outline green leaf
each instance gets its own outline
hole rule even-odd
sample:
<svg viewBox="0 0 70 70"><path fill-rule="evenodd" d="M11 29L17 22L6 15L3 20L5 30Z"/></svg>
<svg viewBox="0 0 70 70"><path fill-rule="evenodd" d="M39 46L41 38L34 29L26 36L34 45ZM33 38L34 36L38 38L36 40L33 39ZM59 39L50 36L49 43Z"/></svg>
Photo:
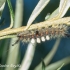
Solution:
<svg viewBox="0 0 70 70"><path fill-rule="evenodd" d="M42 70L45 70L45 64L43 58L42 61Z"/></svg>

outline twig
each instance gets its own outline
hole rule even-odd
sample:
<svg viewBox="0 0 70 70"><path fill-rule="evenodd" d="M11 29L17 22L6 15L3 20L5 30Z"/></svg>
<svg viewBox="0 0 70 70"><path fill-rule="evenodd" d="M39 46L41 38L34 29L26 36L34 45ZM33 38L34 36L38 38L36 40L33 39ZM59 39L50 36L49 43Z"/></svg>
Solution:
<svg viewBox="0 0 70 70"><path fill-rule="evenodd" d="M70 26L70 17L64 17L66 18L57 19L59 20L50 21L46 21L34 24L32 24L28 30L35 29L43 27L47 27L52 25L52 26L60 24L65 24L69 26ZM3 31L0 31L0 36L4 36L9 34L13 34L21 32L25 29L25 26L22 27L16 28L15 28Z"/></svg>
<svg viewBox="0 0 70 70"><path fill-rule="evenodd" d="M13 38L17 36L18 35L6 35L8 36L4 36L0 37L0 41L2 39L10 38Z"/></svg>

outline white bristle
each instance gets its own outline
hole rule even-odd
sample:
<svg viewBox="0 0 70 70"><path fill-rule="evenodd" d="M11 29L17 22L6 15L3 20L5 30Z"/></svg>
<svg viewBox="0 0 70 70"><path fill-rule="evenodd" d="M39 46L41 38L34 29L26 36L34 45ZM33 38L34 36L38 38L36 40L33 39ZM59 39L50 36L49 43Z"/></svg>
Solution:
<svg viewBox="0 0 70 70"><path fill-rule="evenodd" d="M43 36L42 35L41 39L44 43L45 40L45 37Z"/></svg>
<svg viewBox="0 0 70 70"><path fill-rule="evenodd" d="M41 43L41 42L40 38L37 38L37 43Z"/></svg>
<svg viewBox="0 0 70 70"><path fill-rule="evenodd" d="M46 37L46 40L50 40L50 38L48 34Z"/></svg>
<svg viewBox="0 0 70 70"><path fill-rule="evenodd" d="M31 43L35 43L35 39L33 37L31 40Z"/></svg>

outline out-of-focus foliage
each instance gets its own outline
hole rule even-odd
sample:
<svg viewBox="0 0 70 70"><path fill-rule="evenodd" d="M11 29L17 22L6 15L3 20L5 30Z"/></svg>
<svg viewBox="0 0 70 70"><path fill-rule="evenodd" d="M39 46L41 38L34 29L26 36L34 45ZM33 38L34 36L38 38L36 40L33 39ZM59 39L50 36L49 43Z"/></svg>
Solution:
<svg viewBox="0 0 70 70"><path fill-rule="evenodd" d="M23 45L23 50L21 49L22 48L22 46L20 46L20 48L19 48L19 43L16 45L16 48L14 46L11 46L12 42L16 40L12 40L11 41L8 39L7 40L2 40L2 41L0 41L0 47L1 49L0 49L0 57L1 59L0 59L0 62L2 65L5 65L7 61L7 66L8 64L11 64L11 63L15 65L17 64L20 64L22 62L22 58L20 58L24 56L26 48L27 49L27 47L29 45L25 44ZM18 26L17 26L17 24L19 21L16 23L14 27L18 27L22 25L25 25L28 20L28 19L30 17L30 15L32 12L35 6L37 5L38 2L38 0L35 1L32 1L32 0L28 1L28 0L24 0L24 11L23 12L24 14L23 15L24 15L24 18L22 19L24 23L23 24L18 24ZM61 62L63 61L64 62L68 60L64 60L64 61L62 60L61 62L59 61L59 62L56 62L57 60L60 60L60 59L65 57L65 55L64 55L60 53L60 50L65 49L65 52L70 49L66 49L64 47L59 49L59 52L56 52L55 54L59 55L59 56L55 56L54 60L52 60L52 62L50 63L49 66L47 66L45 65L44 58L42 62L42 70L46 70L48 67L52 67L52 69L56 69L56 70L59 70L62 69L63 65L61 65ZM55 43L55 41L54 40L51 40L51 41L46 41L49 42L49 44L48 45L46 45L47 43L46 42L41 44L37 44L36 50L35 52L37 56L37 54L40 54L39 56L36 57L34 56L34 58L33 59L35 59L36 58L37 59L37 57L39 58L42 58L42 57L45 58L46 57L45 55L48 55L48 53L49 52L51 47L53 47L54 42ZM40 22L45 20L45 17L47 13L46 13L46 10L47 12L50 13L49 17L47 19L54 17L55 15L59 13L58 10L59 8L57 8L54 6L56 8L56 10L52 10L52 8L50 8L50 11L49 8L48 9L45 8L41 13L41 14L39 14L39 16L36 18L36 20L33 22L34 24L35 22ZM10 19L11 18L9 13L11 13L9 12L9 8L8 8L7 2L6 3L4 11L3 11L3 15L2 16L4 16L4 18L1 19L5 20L5 22L7 26L7 23L9 23L10 22ZM17 70L18 68L2 68L1 66L0 69L4 70L5 69L5 70ZM12 4L13 9L12 9L14 11L16 7L15 7L15 3L16 1L13 0L10 0ZM39 64L40 61L41 61L40 59L38 60L38 63L36 63L33 61L35 63L32 67L31 69L33 68L34 69L36 65L36 64ZM50 6L52 7L54 4L56 5L55 3L56 3L56 1L54 2L54 0L49 0L53 2L51 4ZM66 54L66 57L69 56L68 54L70 54L70 52L69 53L67 52ZM55 62L56 62L56 65L58 65L56 67L54 66ZM63 42L60 43L58 47L60 46L60 44L61 44L61 46L63 46L61 43ZM54 64L51 65L52 62L54 62ZM63 40L65 44L66 41ZM19 20L19 18L21 19L19 16L18 20ZM44 50L42 50L42 46ZM21 56L20 56L20 52L21 52ZM52 46L50 47L49 44ZM31 65L32 65L33 63L31 64L31 62L30 63ZM70 40L67 40L69 42ZM57 0L58 2L60 2ZM46 47L44 47L45 45ZM48 50L46 51L46 49ZM8 56L8 54L10 55ZM62 57L62 55L64 56ZM21 61L19 62L19 60ZM49 6L49 5L46 5ZM62 53L63 53L63 50ZM37 53L40 52L40 53ZM32 61L32 60L29 60ZM32 4L32 3L34 3ZM43 11L45 11L43 12ZM52 12L52 11L54 11ZM9 50L9 49L11 49ZM24 51L22 52L22 51ZM42 55L40 56L40 55ZM37 62L37 60L36 61ZM15 63L17 63L15 64ZM29 65L31 67L30 65ZM20 2L20 1L19 1ZM48 3L49 4L49 3ZM19 9L18 10L19 10ZM69 15L69 14L68 14ZM12 18L13 18L13 17ZM15 19L16 19L16 18ZM17 20L16 20L17 21ZM5 28L5 27L4 27ZM52 43L53 43L53 44ZM21 44L20 44L21 45ZM68 45L68 44L67 44ZM66 46L66 45L65 45ZM67 47L68 48L68 47ZM13 49L13 50L12 50ZM11 50L12 50L12 51ZM44 50L45 50L45 51ZM20 52L19 51L20 51ZM33 52L32 52L33 53ZM68 54L67 53L68 53ZM60 57L60 58L59 57ZM52 58L53 59L53 58ZM59 58L59 59L58 59ZM68 59L69 60L69 59ZM65 63L64 63L65 64ZM27 66L28 67L28 66ZM52 66L53 66L53 67Z"/></svg>

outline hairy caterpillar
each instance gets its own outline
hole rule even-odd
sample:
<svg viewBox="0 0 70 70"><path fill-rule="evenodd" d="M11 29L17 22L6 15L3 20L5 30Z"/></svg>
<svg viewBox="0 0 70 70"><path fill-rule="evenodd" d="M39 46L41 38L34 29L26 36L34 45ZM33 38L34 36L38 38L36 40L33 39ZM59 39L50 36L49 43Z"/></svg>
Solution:
<svg viewBox="0 0 70 70"><path fill-rule="evenodd" d="M47 27L43 27L29 30L24 31L18 34L17 37L19 38L16 42L16 43L20 40L24 42L29 42L32 38L32 42L33 44L34 40L38 43L41 43L41 41L49 40L53 38L64 37L65 37L69 36L68 29L69 27L67 25L63 24L59 24L57 27L53 27L51 26Z"/></svg>

